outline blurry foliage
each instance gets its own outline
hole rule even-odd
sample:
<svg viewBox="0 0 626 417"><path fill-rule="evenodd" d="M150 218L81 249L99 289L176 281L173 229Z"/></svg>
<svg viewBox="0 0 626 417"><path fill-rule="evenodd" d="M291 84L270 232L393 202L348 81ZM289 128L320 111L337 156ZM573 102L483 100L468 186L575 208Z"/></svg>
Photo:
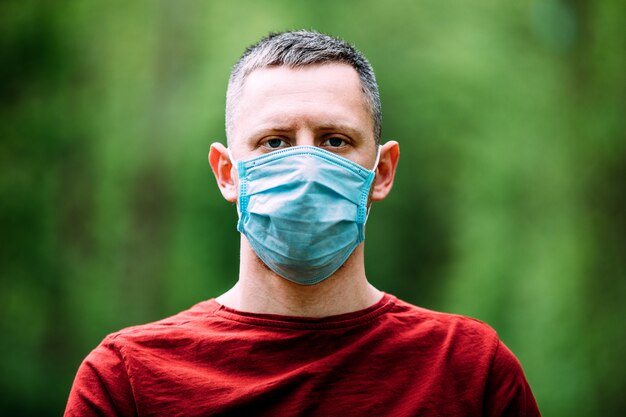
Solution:
<svg viewBox="0 0 626 417"><path fill-rule="evenodd" d="M0 408L10 415L58 415L63 409L75 371L83 357L108 333L130 325L156 320L225 291L236 279L238 255L235 208L220 196L205 158L212 140L223 140L224 95L230 67L246 46L272 30L313 28L354 42L370 59L377 72L383 103L385 138L400 141L402 154L395 189L387 201L374 206L368 228L366 268L373 284L414 304L476 317L492 325L521 360L545 416L620 415L626 410L626 369L622 356L626 349L626 137L626 3L615 0L492 2L434 1L234 1L68 2L15 1L0 4L0 139L0 215L2 238L0 257Z"/></svg>

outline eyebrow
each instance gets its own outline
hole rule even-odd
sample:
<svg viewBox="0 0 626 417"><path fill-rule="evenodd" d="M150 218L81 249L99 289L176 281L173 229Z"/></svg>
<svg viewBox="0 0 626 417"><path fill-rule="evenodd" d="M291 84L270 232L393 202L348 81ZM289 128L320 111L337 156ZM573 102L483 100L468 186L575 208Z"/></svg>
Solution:
<svg viewBox="0 0 626 417"><path fill-rule="evenodd" d="M352 126L347 124L337 123L326 123L316 127L316 131L328 131L341 132L356 136L361 136L360 130ZM269 124L262 126L258 129L252 133L256 136L262 134L275 132L280 133L285 133L292 132L296 128L286 125L277 124L275 127Z"/></svg>
<svg viewBox="0 0 626 417"><path fill-rule="evenodd" d="M356 133L358 132L357 129L349 125L345 124L324 124L326 125L322 125L317 129L319 130L323 130L346 131Z"/></svg>

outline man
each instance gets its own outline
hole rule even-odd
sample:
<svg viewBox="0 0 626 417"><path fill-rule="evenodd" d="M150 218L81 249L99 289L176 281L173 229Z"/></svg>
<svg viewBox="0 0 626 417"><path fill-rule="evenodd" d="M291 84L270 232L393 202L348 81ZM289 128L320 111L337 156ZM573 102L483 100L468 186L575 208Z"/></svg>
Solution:
<svg viewBox="0 0 626 417"><path fill-rule="evenodd" d="M433 312L407 304L374 288L365 278L363 245L364 225L372 202L383 200L391 190L399 156L398 142L380 144L381 116L378 89L370 63L346 42L318 33L301 31L270 35L248 49L233 69L228 88L226 110L228 149L220 144L212 144L208 159L225 200L237 203L241 244L239 281L227 293L160 322L129 328L109 336L84 360L74 382L65 415L301 416L536 416L540 413L518 362L487 325L469 318Z"/></svg>

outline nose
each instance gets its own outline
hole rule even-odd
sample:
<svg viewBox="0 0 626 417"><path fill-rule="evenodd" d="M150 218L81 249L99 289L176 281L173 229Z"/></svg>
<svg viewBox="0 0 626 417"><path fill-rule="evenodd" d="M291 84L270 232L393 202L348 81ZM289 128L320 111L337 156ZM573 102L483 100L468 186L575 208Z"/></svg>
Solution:
<svg viewBox="0 0 626 417"><path fill-rule="evenodd" d="M315 134L310 128L302 127L296 131L295 142L295 146L316 146L315 139Z"/></svg>

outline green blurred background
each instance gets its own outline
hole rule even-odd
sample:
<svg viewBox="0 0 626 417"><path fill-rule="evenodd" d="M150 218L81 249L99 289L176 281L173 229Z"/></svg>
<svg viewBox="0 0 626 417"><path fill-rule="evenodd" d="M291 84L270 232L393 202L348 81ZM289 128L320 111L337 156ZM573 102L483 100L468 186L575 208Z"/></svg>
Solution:
<svg viewBox="0 0 626 417"><path fill-rule="evenodd" d="M618 416L626 411L626 87L626 3L618 0L536 1L180 1L3 1L0 7L1 80L0 129L0 213L2 244L0 255L0 409L7 415L61 415L74 375L82 359L107 334L126 326L157 320L225 291L235 282L239 255L235 207L221 199L206 159L211 141L224 141L223 112L228 72L245 47L273 30L312 28L348 39L366 54L377 72L383 104L383 137L400 141L402 154L395 188L388 200L375 206L370 217L366 250L368 278L379 288L420 306L473 316L489 323L520 358L544 416Z"/></svg>

